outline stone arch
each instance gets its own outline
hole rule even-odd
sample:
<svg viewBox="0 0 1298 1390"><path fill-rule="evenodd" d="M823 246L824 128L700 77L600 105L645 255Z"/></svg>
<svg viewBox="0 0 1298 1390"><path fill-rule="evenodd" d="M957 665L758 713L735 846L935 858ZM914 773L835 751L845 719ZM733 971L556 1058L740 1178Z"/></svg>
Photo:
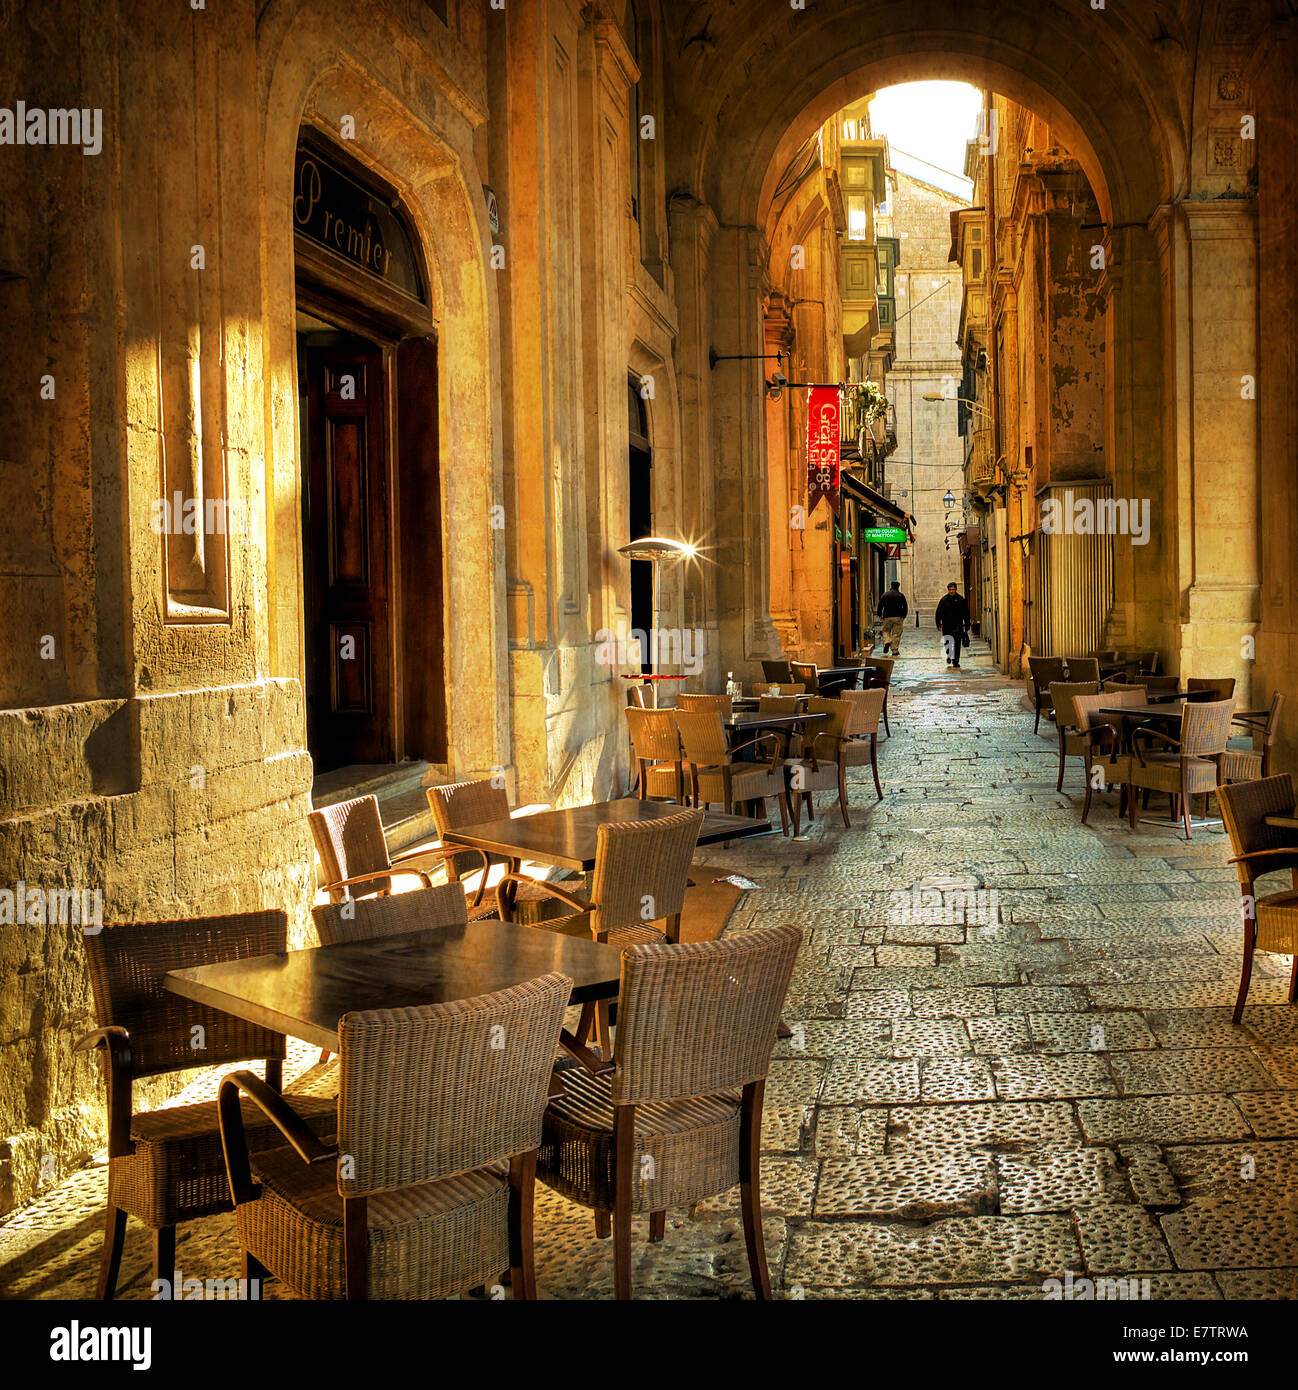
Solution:
<svg viewBox="0 0 1298 1390"><path fill-rule="evenodd" d="M444 547L443 593L449 766L454 773L509 764L510 730L507 698L503 542L491 525L491 506L503 495L501 446L497 430L500 345L496 296L488 278L491 241L482 200L464 171L473 168L473 129L486 115L464 92L423 87L423 112L432 112L436 128L407 107L399 71L393 73L395 40L368 19L314 0L299 5L286 0L265 14L259 29L260 86L263 121L263 220L267 340L263 349L267 383L267 523L270 596L270 667L278 674L300 677L303 671L299 446L295 380L293 231L290 210L294 152L304 122L336 130L345 114L355 118L355 138L346 142L347 152L386 181L401 197L424 257L439 346L439 419Z"/></svg>

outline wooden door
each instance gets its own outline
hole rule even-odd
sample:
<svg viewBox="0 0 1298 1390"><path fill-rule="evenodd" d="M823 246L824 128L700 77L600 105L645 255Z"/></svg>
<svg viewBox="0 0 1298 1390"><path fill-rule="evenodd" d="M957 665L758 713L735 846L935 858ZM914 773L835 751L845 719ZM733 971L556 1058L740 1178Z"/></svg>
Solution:
<svg viewBox="0 0 1298 1390"><path fill-rule="evenodd" d="M377 349L308 348L308 486L306 531L308 739L317 772L354 764L391 762L394 758L390 711L392 660L389 610L388 470L384 422L384 365Z"/></svg>

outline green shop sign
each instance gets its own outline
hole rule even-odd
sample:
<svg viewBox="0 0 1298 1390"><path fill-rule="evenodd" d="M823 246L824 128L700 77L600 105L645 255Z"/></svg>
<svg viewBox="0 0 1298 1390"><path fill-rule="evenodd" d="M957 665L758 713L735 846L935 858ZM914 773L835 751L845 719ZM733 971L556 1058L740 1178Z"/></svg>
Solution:
<svg viewBox="0 0 1298 1390"><path fill-rule="evenodd" d="M862 527L861 532L861 540L865 542L892 543L905 543L908 535L903 527Z"/></svg>

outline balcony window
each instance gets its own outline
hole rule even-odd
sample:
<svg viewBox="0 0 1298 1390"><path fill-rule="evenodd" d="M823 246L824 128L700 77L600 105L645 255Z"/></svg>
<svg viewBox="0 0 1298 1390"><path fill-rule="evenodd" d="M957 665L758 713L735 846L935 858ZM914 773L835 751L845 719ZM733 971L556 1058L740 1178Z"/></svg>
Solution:
<svg viewBox="0 0 1298 1390"><path fill-rule="evenodd" d="M847 202L847 236L850 241L864 241L868 240L869 223L868 212L865 196L849 195Z"/></svg>

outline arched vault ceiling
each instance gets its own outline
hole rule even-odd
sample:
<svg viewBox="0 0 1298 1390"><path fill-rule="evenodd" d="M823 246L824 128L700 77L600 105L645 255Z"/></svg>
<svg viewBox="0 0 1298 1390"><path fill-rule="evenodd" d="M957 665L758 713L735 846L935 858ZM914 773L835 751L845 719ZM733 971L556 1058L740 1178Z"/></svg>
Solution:
<svg viewBox="0 0 1298 1390"><path fill-rule="evenodd" d="M800 144L832 111L874 89L907 81L942 78L986 86L1038 112L1056 128L1087 172L1107 222L1145 222L1158 204L1184 190L1185 102L1192 56L1175 33L1196 32L1197 17L1186 19L1172 6L1129 0L1094 11L1086 0L807 0L807 10L796 11L784 0L705 0L668 6L668 99L676 136L670 186L709 201L722 223L761 225L775 181Z"/></svg>

